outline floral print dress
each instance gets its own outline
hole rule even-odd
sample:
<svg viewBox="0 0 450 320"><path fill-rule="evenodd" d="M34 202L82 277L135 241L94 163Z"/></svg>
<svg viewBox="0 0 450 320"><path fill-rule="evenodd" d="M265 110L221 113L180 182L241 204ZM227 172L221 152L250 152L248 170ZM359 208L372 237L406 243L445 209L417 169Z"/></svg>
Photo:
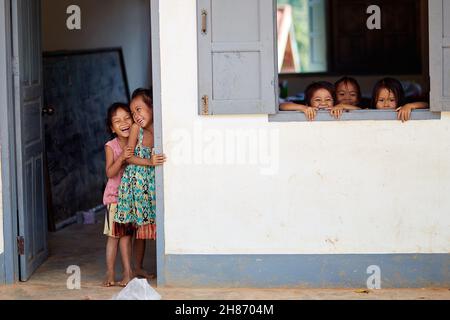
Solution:
<svg viewBox="0 0 450 320"><path fill-rule="evenodd" d="M118 208L114 220L115 224L114 231L115 236L120 236L131 235L136 229L136 239L156 239L156 228L155 224L156 220L155 199L155 167L131 165L127 166L123 175L119 189L118 200ZM140 158L147 159L151 159L151 148L143 146L143 129L141 128L139 134L138 144L137 144L134 155Z"/></svg>

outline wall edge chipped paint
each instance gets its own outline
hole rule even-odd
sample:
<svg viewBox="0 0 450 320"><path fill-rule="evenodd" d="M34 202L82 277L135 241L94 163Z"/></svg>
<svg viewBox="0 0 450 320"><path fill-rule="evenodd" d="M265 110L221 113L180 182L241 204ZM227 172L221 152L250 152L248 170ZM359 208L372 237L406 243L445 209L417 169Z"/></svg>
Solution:
<svg viewBox="0 0 450 320"><path fill-rule="evenodd" d="M404 254L366 255L166 255L165 281L161 286L182 287L271 288L284 288L288 287L303 288L366 288L368 278L373 274L368 272L369 266L379 266L381 271L381 289L400 288L434 288L450 286L450 254Z"/></svg>

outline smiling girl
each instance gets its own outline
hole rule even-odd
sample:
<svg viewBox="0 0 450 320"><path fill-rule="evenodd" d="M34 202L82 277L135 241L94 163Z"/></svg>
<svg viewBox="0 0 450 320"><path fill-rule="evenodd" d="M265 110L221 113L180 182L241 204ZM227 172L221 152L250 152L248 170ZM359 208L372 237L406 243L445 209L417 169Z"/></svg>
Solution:
<svg viewBox="0 0 450 320"><path fill-rule="evenodd" d="M345 76L347 77L343 77L336 82L335 85L337 104L342 104L346 105L357 106L361 103L362 97L361 89L359 84L355 78Z"/></svg>
<svg viewBox="0 0 450 320"><path fill-rule="evenodd" d="M123 175L119 189L118 209L114 219L114 234L119 235L125 235L130 234L131 230L135 231L135 242L134 246L135 258L135 276L150 277L143 269L143 264L146 240L156 240L156 218L155 195L155 166L162 165L165 161L165 155L156 155L152 153L154 142L153 111L153 106L150 91L145 89L138 89L133 93L132 100L130 107L134 123L131 127L130 135L128 141L128 147L135 152L127 161L129 164Z"/></svg>
<svg viewBox="0 0 450 320"><path fill-rule="evenodd" d="M372 108L379 110L395 110L398 114L398 120L405 122L410 120L412 111L418 109L426 109L430 106L424 102L405 103L405 95L404 90L400 82L393 78L384 78L376 83L373 91L372 102Z"/></svg>
<svg viewBox="0 0 450 320"><path fill-rule="evenodd" d="M107 207L107 213L105 217L105 222L104 233L108 238L106 248L106 254L107 274L103 285L109 287L115 285L115 263L117 255L118 247L120 245L123 269L123 277L126 281L132 276L131 263L131 235L124 234L120 237L115 236L113 232L113 220L117 211L118 191L121 180L127 160L130 159L133 153L131 148L127 147L131 127L133 123L130 110L127 104L123 103L115 103L108 109L106 122L109 132L116 137L105 145L106 163L106 173L108 180L104 193L103 202Z"/></svg>
<svg viewBox="0 0 450 320"><path fill-rule="evenodd" d="M335 107L336 95L334 85L328 82L320 81L321 82L316 82L309 85L305 92L305 97L306 105L290 103L284 103L280 105L280 110L285 111L299 111L303 112L308 120L311 121L315 120L318 111L323 110L329 111L331 115L337 119L339 119L344 111L359 110L359 108L357 107L345 104L340 104Z"/></svg>

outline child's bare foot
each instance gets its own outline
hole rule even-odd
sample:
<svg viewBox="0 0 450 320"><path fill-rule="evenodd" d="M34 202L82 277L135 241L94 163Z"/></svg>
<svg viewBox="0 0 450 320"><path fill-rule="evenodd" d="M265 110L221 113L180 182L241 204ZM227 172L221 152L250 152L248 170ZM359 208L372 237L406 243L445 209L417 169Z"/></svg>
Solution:
<svg viewBox="0 0 450 320"><path fill-rule="evenodd" d="M106 287L110 287L115 286L115 277L114 273L110 273L108 272L106 276L106 278L103 283L103 286Z"/></svg>
<svg viewBox="0 0 450 320"><path fill-rule="evenodd" d="M123 280L119 282L119 286L124 287L126 287L128 284L133 278L133 276L131 272L129 273L124 273Z"/></svg>
<svg viewBox="0 0 450 320"><path fill-rule="evenodd" d="M137 277L149 279L154 279L156 275L147 273L144 269L136 269L134 272L135 277Z"/></svg>

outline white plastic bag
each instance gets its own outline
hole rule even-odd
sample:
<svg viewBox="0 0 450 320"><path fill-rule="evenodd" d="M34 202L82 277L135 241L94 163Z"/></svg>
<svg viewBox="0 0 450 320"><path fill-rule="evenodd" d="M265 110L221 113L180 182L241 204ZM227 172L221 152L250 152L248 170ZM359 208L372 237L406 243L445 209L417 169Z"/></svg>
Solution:
<svg viewBox="0 0 450 320"><path fill-rule="evenodd" d="M146 279L140 279L136 278L131 281L128 284L125 288L112 298L112 300L161 300L161 296L149 285Z"/></svg>

